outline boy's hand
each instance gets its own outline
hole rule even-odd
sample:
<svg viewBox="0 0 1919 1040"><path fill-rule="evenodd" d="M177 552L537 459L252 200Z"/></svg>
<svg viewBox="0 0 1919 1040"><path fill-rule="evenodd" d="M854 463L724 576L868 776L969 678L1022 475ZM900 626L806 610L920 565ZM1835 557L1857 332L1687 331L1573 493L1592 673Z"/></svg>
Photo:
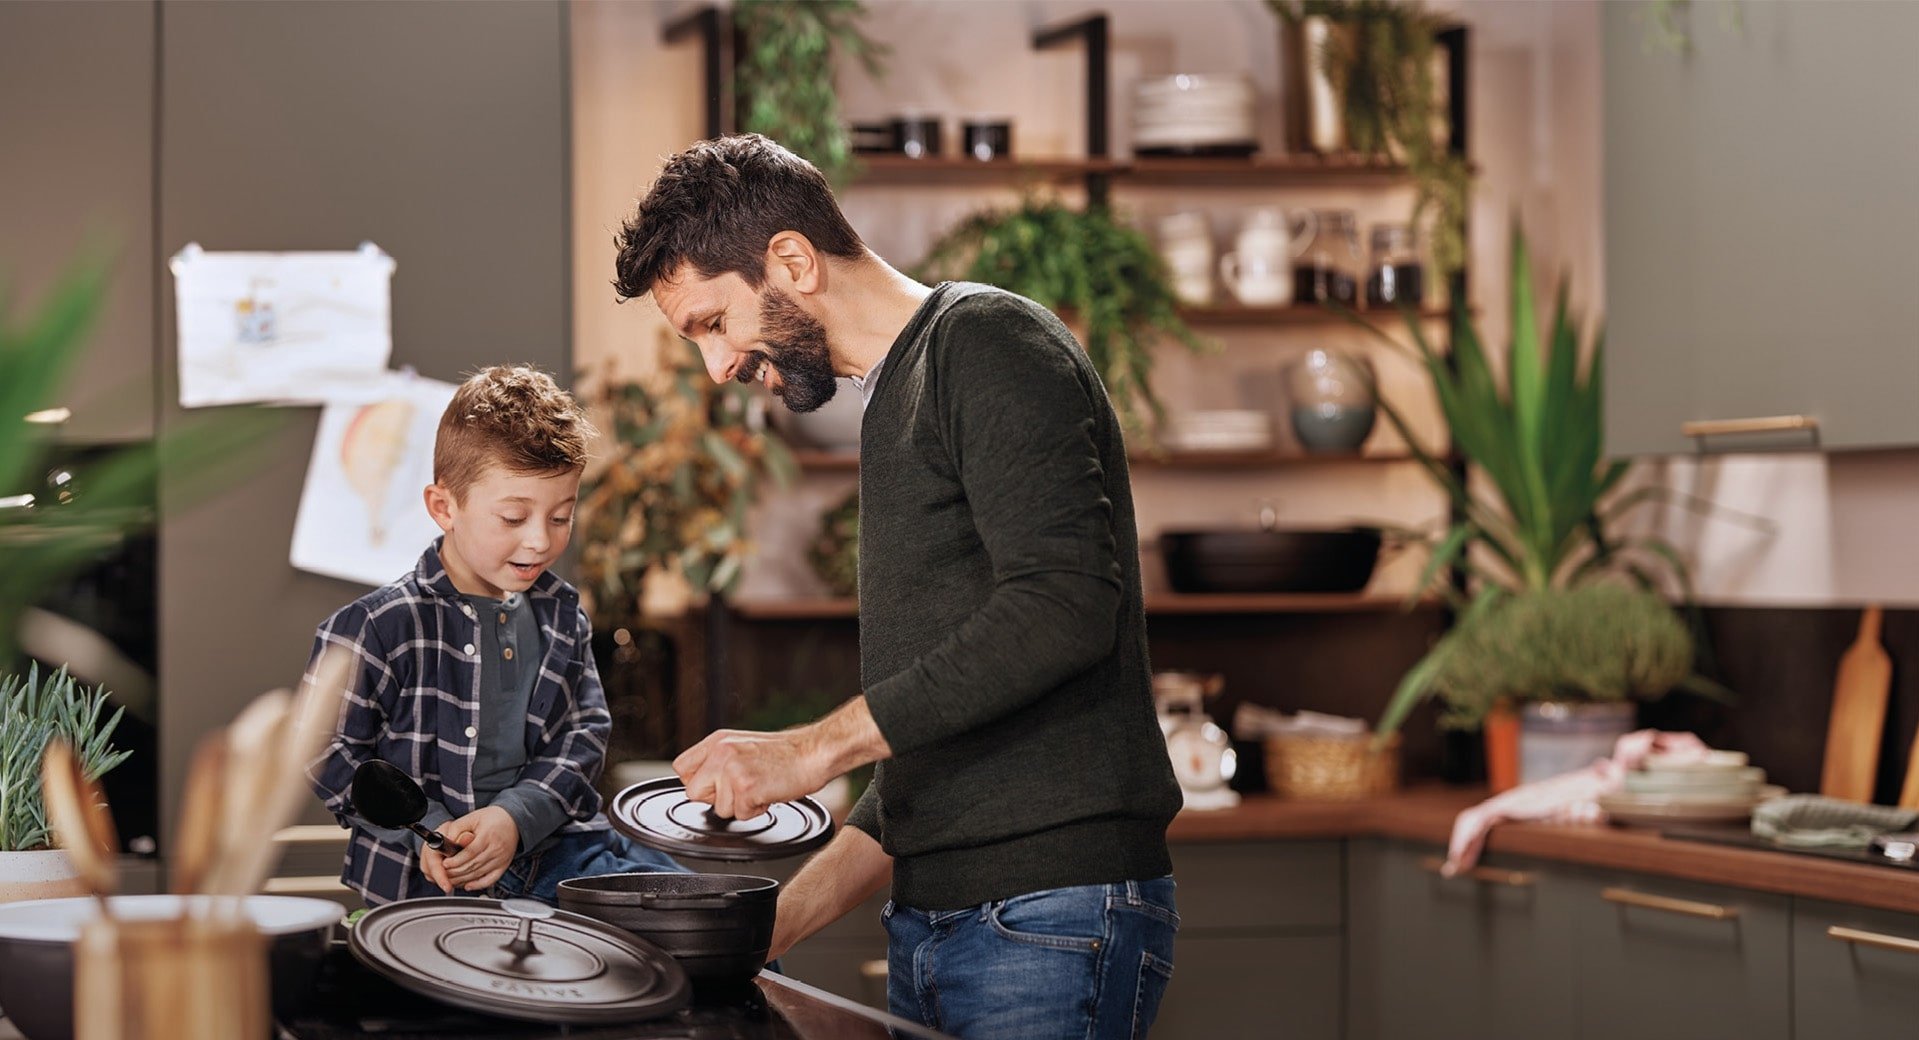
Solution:
<svg viewBox="0 0 1919 1040"><path fill-rule="evenodd" d="M421 849L422 870L429 880L450 895L456 888L468 891L484 891L497 882L511 862L518 848L519 832L513 818L503 809L489 805L437 828L443 836L466 847L454 856L446 856L426 846Z"/></svg>

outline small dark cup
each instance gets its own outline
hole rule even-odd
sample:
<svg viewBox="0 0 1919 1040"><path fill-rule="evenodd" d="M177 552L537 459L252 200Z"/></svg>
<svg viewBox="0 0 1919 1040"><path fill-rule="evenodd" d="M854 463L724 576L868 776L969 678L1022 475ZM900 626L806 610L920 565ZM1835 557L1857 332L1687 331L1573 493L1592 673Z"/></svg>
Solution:
<svg viewBox="0 0 1919 1040"><path fill-rule="evenodd" d="M1003 120L969 120L963 124L963 143L966 156L981 161L1005 160L1011 158L1011 122Z"/></svg>
<svg viewBox="0 0 1919 1040"><path fill-rule="evenodd" d="M935 158L941 155L943 150L941 121L936 117L903 116L895 117L891 122L896 150L910 158Z"/></svg>

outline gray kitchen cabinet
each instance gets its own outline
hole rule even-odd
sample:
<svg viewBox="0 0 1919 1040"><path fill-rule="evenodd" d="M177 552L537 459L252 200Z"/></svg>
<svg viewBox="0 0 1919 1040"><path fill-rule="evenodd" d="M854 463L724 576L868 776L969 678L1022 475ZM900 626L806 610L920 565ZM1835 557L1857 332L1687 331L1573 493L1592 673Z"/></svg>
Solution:
<svg viewBox="0 0 1919 1040"><path fill-rule="evenodd" d="M1797 898L1793 907L1793 1013L1795 1036L1801 1040L1831 1036L1910 1036L1919 1025L1919 916L1908 915Z"/></svg>
<svg viewBox="0 0 1919 1040"><path fill-rule="evenodd" d="M1181 927L1175 945L1174 972L1151 1035L1162 1040L1284 1037L1288 1040L1334 1040L1342 1035L1341 1003L1344 938L1344 843L1339 841L1242 842L1175 844L1173 851Z"/></svg>
<svg viewBox="0 0 1919 1040"><path fill-rule="evenodd" d="M1644 876L1584 874L1573 891L1577 1036L1593 1038L1631 1036L1639 1040L1786 1040L1792 1035L1791 908L1786 896Z"/></svg>
<svg viewBox="0 0 1919 1040"><path fill-rule="evenodd" d="M1910 290L1914 243L1919 240L1919 62L1912 61L1911 42L1919 37L1919 4L1782 0L1738 6L1740 25L1728 25L1705 5L1691 5L1689 54L1647 43L1647 3L1599 4L1603 27L1606 335L1605 446L1614 455L1808 445L1837 449L1919 445L1919 295ZM1809 416L1818 431L1687 437L1685 422Z"/></svg>
<svg viewBox="0 0 1919 1040"><path fill-rule="evenodd" d="M1437 872L1444 853L1439 847L1393 841L1354 841L1350 852L1349 1031L1352 1040L1413 1040L1532 1040L1573 1036L1575 998L1573 909L1580 886L1565 874L1535 862L1490 857L1470 873L1447 879Z"/></svg>

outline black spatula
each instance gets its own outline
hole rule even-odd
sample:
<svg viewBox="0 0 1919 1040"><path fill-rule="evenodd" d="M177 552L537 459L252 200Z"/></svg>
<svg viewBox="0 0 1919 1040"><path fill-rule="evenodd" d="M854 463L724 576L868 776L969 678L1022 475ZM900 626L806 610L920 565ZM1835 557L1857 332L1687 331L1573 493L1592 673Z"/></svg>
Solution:
<svg viewBox="0 0 1919 1040"><path fill-rule="evenodd" d="M427 797L416 781L400 768L381 760L369 760L357 767L351 784L351 798L356 814L379 827L408 829L419 835L428 846L446 855L452 855L463 851L464 846L420 824L428 809Z"/></svg>

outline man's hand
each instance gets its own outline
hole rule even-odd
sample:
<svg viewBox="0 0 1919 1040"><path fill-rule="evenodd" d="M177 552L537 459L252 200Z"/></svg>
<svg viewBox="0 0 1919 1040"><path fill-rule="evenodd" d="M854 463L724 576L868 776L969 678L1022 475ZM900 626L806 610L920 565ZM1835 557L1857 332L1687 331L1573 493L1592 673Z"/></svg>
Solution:
<svg viewBox="0 0 1919 1040"><path fill-rule="evenodd" d="M424 845L421 850L422 870L429 880L450 895L456 888L468 891L484 891L497 882L511 862L518 848L519 836L517 825L504 809L489 805L439 827L440 833L451 841L466 846L460 853L449 857Z"/></svg>
<svg viewBox="0 0 1919 1040"><path fill-rule="evenodd" d="M674 769L685 784L688 799L710 803L718 815L734 819L747 819L761 814L773 803L794 799L817 791L833 778L860 765L890 756L890 750L861 697L854 699L816 723L776 733L718 730L674 760Z"/></svg>

